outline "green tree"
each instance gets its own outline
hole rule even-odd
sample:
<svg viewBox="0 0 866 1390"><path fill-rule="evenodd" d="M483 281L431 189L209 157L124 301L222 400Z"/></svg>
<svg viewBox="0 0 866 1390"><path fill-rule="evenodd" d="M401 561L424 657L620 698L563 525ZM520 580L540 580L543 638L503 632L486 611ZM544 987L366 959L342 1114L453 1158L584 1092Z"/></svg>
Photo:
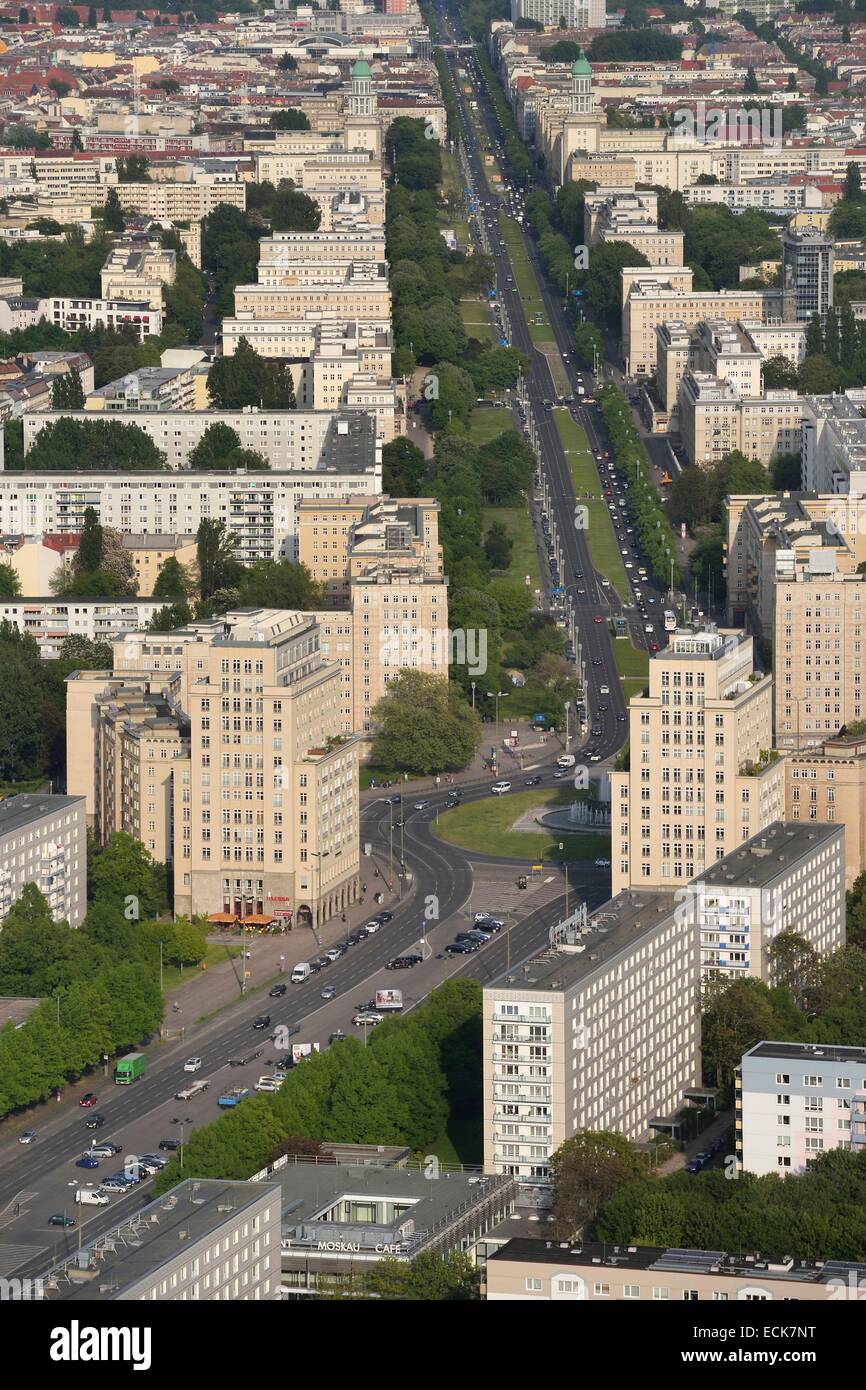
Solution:
<svg viewBox="0 0 866 1390"><path fill-rule="evenodd" d="M297 71L297 62L291 54L286 53L281 56L277 64L278 69L282 71Z"/></svg>
<svg viewBox="0 0 866 1390"><path fill-rule="evenodd" d="M777 456L770 464L770 472L774 489L800 491L802 484L802 462L800 453L791 453Z"/></svg>
<svg viewBox="0 0 866 1390"><path fill-rule="evenodd" d="M838 380L838 370L828 356L822 354L805 356L798 370L798 388L801 394L823 395L831 393L836 387Z"/></svg>
<svg viewBox="0 0 866 1390"><path fill-rule="evenodd" d="M295 108L285 108L273 112L269 118L269 124L273 129L282 130L307 131L311 129L308 117L302 110Z"/></svg>
<svg viewBox="0 0 866 1390"><path fill-rule="evenodd" d="M282 182L277 189L270 208L270 220L273 231L317 231L321 220L321 210L318 203L305 194Z"/></svg>
<svg viewBox="0 0 866 1390"><path fill-rule="evenodd" d="M148 626L148 630L158 632L169 632L188 625L193 621L193 613L187 602L179 602L173 604L165 605L154 614Z"/></svg>
<svg viewBox="0 0 866 1390"><path fill-rule="evenodd" d="M103 532L96 510L91 507L86 507L78 550L75 557L75 567L80 572L97 571L100 567L103 556Z"/></svg>
<svg viewBox="0 0 866 1390"><path fill-rule="evenodd" d="M383 446L382 453L383 479L383 491L393 497L406 498L418 496L423 485L427 469L427 464L423 452L405 436L399 436Z"/></svg>
<svg viewBox="0 0 866 1390"><path fill-rule="evenodd" d="M625 267L646 266L650 264L645 256L626 242L611 241L598 243L589 249L589 270L586 274L587 301L597 316L610 323L617 321L620 315L621 291L621 270Z"/></svg>
<svg viewBox="0 0 866 1390"><path fill-rule="evenodd" d="M462 696L444 679L418 670L404 669L389 685L386 695L377 702L373 714L376 731L373 760L381 765L422 774L430 774L465 767L475 755L481 739L480 719Z"/></svg>
<svg viewBox="0 0 866 1390"><path fill-rule="evenodd" d="M754 978L720 982L719 992L712 997L703 1019L702 1034L705 1067L720 1086L730 1086L734 1071L744 1053L761 1039L774 1037L775 1015L767 986Z"/></svg>
<svg viewBox="0 0 866 1390"><path fill-rule="evenodd" d="M87 22L87 26L94 29L98 27L98 19L96 7L91 5L88 11Z"/></svg>
<svg viewBox="0 0 866 1390"><path fill-rule="evenodd" d="M7 598L18 597L21 593L21 586L20 577L11 563L4 561L0 563L0 597Z"/></svg>
<svg viewBox="0 0 866 1390"><path fill-rule="evenodd" d="M326 597L324 584L314 580L306 565L284 559L279 561L269 560L258 561L242 570L238 583L240 605L246 607L258 606L305 610L319 610L325 607Z"/></svg>
<svg viewBox="0 0 866 1390"><path fill-rule="evenodd" d="M113 669L113 653L110 643L86 638L82 635L72 634L63 639L58 655L60 661L72 663L79 669Z"/></svg>
<svg viewBox="0 0 866 1390"><path fill-rule="evenodd" d="M646 1178L649 1172L646 1155L639 1153L624 1136L614 1132L582 1130L563 1143L550 1158L550 1171L553 1188L553 1211L558 1233L563 1240L572 1237L594 1221L603 1204L622 1188L633 1182Z"/></svg>
<svg viewBox="0 0 866 1390"><path fill-rule="evenodd" d="M169 601L183 601L189 598L193 587L190 577L185 568L175 556L169 556L162 565L154 583L151 597L158 599L163 599Z"/></svg>
<svg viewBox="0 0 866 1390"><path fill-rule="evenodd" d="M26 459L28 471L78 471L89 470L108 472L131 471L162 471L166 467L164 457L146 433L135 425L125 424L118 420L78 420L64 416L45 424L34 441Z"/></svg>
<svg viewBox="0 0 866 1390"><path fill-rule="evenodd" d="M230 587L239 579L241 567L235 556L235 540L223 521L206 517L200 523L197 534L197 560L199 575L199 592L202 599L206 600L219 591Z"/></svg>
<svg viewBox="0 0 866 1390"><path fill-rule="evenodd" d="M0 780L12 782L37 775L43 770L46 750L44 721L40 704L41 676L38 644L32 636L21 633L4 619L0 625ZM25 691L30 698L21 698Z"/></svg>
<svg viewBox="0 0 866 1390"><path fill-rule="evenodd" d="M240 437L234 429L222 422L215 422L207 426L198 444L189 452L188 465L194 471L227 469L231 467L230 459L240 448Z"/></svg>
<svg viewBox="0 0 866 1390"><path fill-rule="evenodd" d="M371 1296L383 1301L421 1301L430 1302L475 1300L479 1298L480 1272L464 1252L453 1251L443 1258L435 1252L424 1252L408 1263L389 1257L375 1263L365 1278L365 1289Z"/></svg>
<svg viewBox="0 0 866 1390"><path fill-rule="evenodd" d="M760 87L753 67L747 67L747 72L743 87L743 92L748 95L756 94L760 92Z"/></svg>
<svg viewBox="0 0 866 1390"><path fill-rule="evenodd" d="M73 130L70 147L72 151L79 152L83 152L84 147L80 132L77 128Z"/></svg>
<svg viewBox="0 0 866 1390"><path fill-rule="evenodd" d="M208 392L212 405L218 409L241 409L247 406L257 406L263 409L294 409L296 404L292 375L286 363L277 361L264 361L243 335L239 340L234 355L219 357L210 369L207 384Z"/></svg>
<svg viewBox="0 0 866 1390"><path fill-rule="evenodd" d="M789 990L797 1008L804 1013L814 1004L817 995L819 975L819 959L813 946L800 935L787 929L773 937L767 948L767 954L773 976L777 984Z"/></svg>
<svg viewBox="0 0 866 1390"><path fill-rule="evenodd" d="M111 186L107 190L102 216L103 225L106 231L118 234L123 232L125 223L124 211L115 188Z"/></svg>
<svg viewBox="0 0 866 1390"><path fill-rule="evenodd" d="M765 390L788 389L796 389L797 383L797 367L790 359L781 355L776 355L762 363L762 381Z"/></svg>
<svg viewBox="0 0 866 1390"><path fill-rule="evenodd" d="M843 196L844 201L851 203L858 203L863 201L863 195L861 173L859 167L856 163L852 162L847 165L844 183Z"/></svg>
<svg viewBox="0 0 866 1390"><path fill-rule="evenodd" d="M165 866L156 862L142 844L131 835L120 831L111 834L105 846L95 852L88 867L88 894L93 902L109 906L122 913L127 920L139 921L157 916L166 906L166 887Z"/></svg>
<svg viewBox="0 0 866 1390"><path fill-rule="evenodd" d="M493 569L507 570L510 566L513 547L513 540L503 523L499 521L494 521L488 530L484 544L485 556Z"/></svg>

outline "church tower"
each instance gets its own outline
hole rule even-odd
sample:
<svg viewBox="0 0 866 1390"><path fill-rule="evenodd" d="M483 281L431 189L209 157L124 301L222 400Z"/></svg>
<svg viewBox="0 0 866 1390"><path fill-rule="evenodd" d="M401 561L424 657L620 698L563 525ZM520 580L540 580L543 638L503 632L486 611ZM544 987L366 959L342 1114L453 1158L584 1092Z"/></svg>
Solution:
<svg viewBox="0 0 866 1390"><path fill-rule="evenodd" d="M592 74L590 65L581 47L579 55L572 68L572 83L570 97L570 114L574 115L591 113L594 109L594 101L592 93Z"/></svg>
<svg viewBox="0 0 866 1390"><path fill-rule="evenodd" d="M348 106L349 115L353 117L371 118L374 114L376 109L376 101L373 93L371 69L365 61L359 60L354 65L351 72L351 92L349 97Z"/></svg>

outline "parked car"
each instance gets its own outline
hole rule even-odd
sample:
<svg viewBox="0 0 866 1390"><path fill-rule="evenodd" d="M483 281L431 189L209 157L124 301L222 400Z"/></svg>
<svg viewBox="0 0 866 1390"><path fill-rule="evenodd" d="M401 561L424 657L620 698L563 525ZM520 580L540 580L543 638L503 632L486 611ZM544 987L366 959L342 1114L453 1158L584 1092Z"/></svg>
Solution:
<svg viewBox="0 0 866 1390"><path fill-rule="evenodd" d="M382 925L378 918L374 918L364 924L364 929L367 935L372 935L379 931Z"/></svg>
<svg viewBox="0 0 866 1390"><path fill-rule="evenodd" d="M287 990L287 985L284 983L278 983L273 986L269 992L269 997L274 998L280 997L286 994Z"/></svg>
<svg viewBox="0 0 866 1390"><path fill-rule="evenodd" d="M100 1162L98 1158L92 1155L87 1154L75 1161L75 1166L87 1169L94 1169L100 1167Z"/></svg>
<svg viewBox="0 0 866 1390"><path fill-rule="evenodd" d="M343 1030L339 1029L329 1035L329 1043L341 1042L347 1039L347 1035Z"/></svg>
<svg viewBox="0 0 866 1390"><path fill-rule="evenodd" d="M64 1228L71 1228L75 1226L75 1219L64 1214L52 1214L48 1219L48 1224L52 1226L58 1226Z"/></svg>
<svg viewBox="0 0 866 1390"><path fill-rule="evenodd" d="M94 1093L88 1091L79 1101L79 1106L85 1108L92 1108L97 1104L98 1096Z"/></svg>
<svg viewBox="0 0 866 1390"><path fill-rule="evenodd" d="M470 941L455 942L446 945L444 948L445 953L451 955L471 953L478 949L478 944Z"/></svg>
<svg viewBox="0 0 866 1390"><path fill-rule="evenodd" d="M273 1077L265 1075L259 1078L254 1088L257 1092L264 1093L272 1093L276 1092L278 1088L278 1084Z"/></svg>
<svg viewBox="0 0 866 1390"><path fill-rule="evenodd" d="M328 960L332 963L336 962L342 955L342 951L337 947L333 947L326 953Z"/></svg>
<svg viewBox="0 0 866 1390"><path fill-rule="evenodd" d="M254 1030L263 1030L270 1026L271 1019L269 1015L261 1015L256 1017L252 1025Z"/></svg>
<svg viewBox="0 0 866 1390"><path fill-rule="evenodd" d="M141 1156L140 1162L145 1162L161 1171L168 1163L166 1159L157 1154L146 1154Z"/></svg>
<svg viewBox="0 0 866 1390"><path fill-rule="evenodd" d="M131 1185L123 1177L123 1175L114 1175L104 1179L101 1185L101 1189L107 1192L124 1192L128 1191Z"/></svg>
<svg viewBox="0 0 866 1390"><path fill-rule="evenodd" d="M691 1174L696 1174L702 1171L703 1165L699 1160L695 1159L686 1164L686 1171Z"/></svg>
<svg viewBox="0 0 866 1390"><path fill-rule="evenodd" d="M375 915L375 920L383 925L393 920L394 913L388 911L383 911Z"/></svg>
<svg viewBox="0 0 866 1390"><path fill-rule="evenodd" d="M373 1011L364 1011L354 1014L352 1021L355 1027L374 1026L382 1022L384 1015Z"/></svg>
<svg viewBox="0 0 866 1390"><path fill-rule="evenodd" d="M407 955L398 957L387 963L386 969L393 970L412 968L423 960L420 955Z"/></svg>
<svg viewBox="0 0 866 1390"><path fill-rule="evenodd" d="M159 1151L176 1152L180 1147L180 1140L173 1138L160 1140L158 1145Z"/></svg>
<svg viewBox="0 0 866 1390"><path fill-rule="evenodd" d="M111 1142L105 1142L101 1144L92 1143L90 1151L94 1157L111 1157L122 1152L122 1146Z"/></svg>

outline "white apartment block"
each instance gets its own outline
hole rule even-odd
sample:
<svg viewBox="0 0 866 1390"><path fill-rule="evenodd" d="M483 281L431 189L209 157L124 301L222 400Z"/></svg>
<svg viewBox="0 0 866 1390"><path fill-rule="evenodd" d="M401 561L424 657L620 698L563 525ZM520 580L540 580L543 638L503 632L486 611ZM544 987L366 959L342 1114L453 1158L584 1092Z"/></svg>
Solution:
<svg viewBox="0 0 866 1390"><path fill-rule="evenodd" d="M109 641L126 632L146 629L153 617L164 605L162 600L132 598L118 599L60 599L53 597L32 597L0 600L0 621L7 621L19 631L33 636L39 645L42 659L56 658L65 639L70 636L80 636L93 641Z"/></svg>
<svg viewBox="0 0 866 1390"><path fill-rule="evenodd" d="M672 634L669 647L649 659L649 691L630 700L630 769L611 773L613 892L643 887L671 889L690 880L784 814L784 761L772 755L773 680L755 669L753 641L742 632L682 629Z"/></svg>
<svg viewBox="0 0 866 1390"><path fill-rule="evenodd" d="M685 203L692 205L722 204L736 211L755 208L777 211L818 208L823 207L823 195L820 189L813 184L804 183L793 185L785 179L773 182L737 184L723 183L712 185L689 185L682 190Z"/></svg>
<svg viewBox="0 0 866 1390"><path fill-rule="evenodd" d="M246 204L246 184L242 182L182 182L169 180L144 183L119 183L115 189L123 209L138 211L143 216L161 220L198 222L221 205L229 205L244 211Z"/></svg>
<svg viewBox="0 0 866 1390"><path fill-rule="evenodd" d="M283 269L292 272L296 264L327 263L350 263L354 261L384 262L385 258L385 229L377 228L362 231L356 230L278 232L259 241L260 254L258 265L260 283L264 270Z"/></svg>
<svg viewBox="0 0 866 1390"><path fill-rule="evenodd" d="M736 1081L736 1141L740 1170L754 1174L803 1173L811 1160L827 1150L842 1148L860 1152L866 1142L866 1048L834 1045L761 1041L743 1055Z"/></svg>
<svg viewBox="0 0 866 1390"><path fill-rule="evenodd" d="M722 379L708 372L687 369L681 379L677 398L679 425L684 447L691 462L698 466L711 466L733 450L740 450L749 458L757 458L765 465L780 454L797 451L801 439L802 399L795 390L773 390L751 397L742 395L735 382L736 375L759 374L760 364L756 356L750 360L729 355L720 359L720 367L731 374Z"/></svg>
<svg viewBox="0 0 866 1390"><path fill-rule="evenodd" d="M355 471L360 467L373 467L380 460L373 419L358 411L266 410L248 407L240 410L169 410L149 411L129 410L112 412L112 419L141 428L164 455L170 470L184 471L191 453L211 424L226 424L240 436L240 447L261 453L273 469ZM25 459L42 429L61 415L81 421L94 421L92 412L65 410L57 412L39 412L39 419L25 420L24 445Z"/></svg>
<svg viewBox="0 0 866 1390"><path fill-rule="evenodd" d="M603 0L511 0L511 17L514 24L519 18L535 20L547 28L555 29L563 26L570 29L604 28L606 20Z"/></svg>
<svg viewBox="0 0 866 1390"><path fill-rule="evenodd" d="M154 307L145 300L131 302L106 299L64 297L54 296L40 302L40 316L67 332L73 333L79 330L92 330L100 327L117 332L132 326L141 340L161 334L163 323L161 306Z"/></svg>
<svg viewBox="0 0 866 1390"><path fill-rule="evenodd" d="M843 724L866 716L862 674L864 636L866 632L866 575L812 566L777 574L776 586L774 650L775 683L775 724L778 747L798 749L818 743L838 733Z"/></svg>
<svg viewBox="0 0 866 1390"><path fill-rule="evenodd" d="M79 926L87 910L87 885L86 806L84 796L34 793L11 796L0 804L0 921L5 918L26 884L33 883L47 900L55 921L67 921L72 928Z"/></svg>
<svg viewBox="0 0 866 1390"><path fill-rule="evenodd" d="M341 277L330 282L315 277L305 284L248 284L235 286L235 308L238 315L248 311L256 319L303 318L309 311L318 312L325 310L350 318L391 318L391 297L387 268L384 264L356 262L348 263Z"/></svg>
<svg viewBox="0 0 866 1390"><path fill-rule="evenodd" d="M696 291L682 287L682 279L673 274L665 281L651 270L646 276L638 269L623 272L622 350L626 374L651 375L656 367L656 329L667 320L682 323L688 330L707 319L723 319L734 323L741 319L767 321L781 318L781 292L777 290L749 290Z"/></svg>
<svg viewBox="0 0 866 1390"><path fill-rule="evenodd" d="M381 492L381 468L378 464L349 471L266 472L261 474L186 472L173 474L93 473L0 473L0 531L7 534L82 531L85 509L92 507L102 523L124 534L195 535L203 518L222 520L235 537L238 558L246 563L261 559L296 558L296 505L301 502L377 494Z"/></svg>
<svg viewBox="0 0 866 1390"><path fill-rule="evenodd" d="M848 394L823 396L804 396L801 442L804 490L817 493L866 494L866 420L860 414L859 403Z"/></svg>
<svg viewBox="0 0 866 1390"><path fill-rule="evenodd" d="M688 886L681 907L700 933L701 969L704 978L733 978L750 976L764 980L770 986L779 982L768 950L777 936L790 932L802 937L824 958L845 945L845 826L805 821L777 821L697 876Z"/></svg>
<svg viewBox="0 0 866 1390"><path fill-rule="evenodd" d="M699 1013L694 1004L699 983L699 940L691 922L682 919L672 894L623 893L604 905L578 934L575 944L554 947L483 990L484 1116L485 1169L530 1181L547 1179L549 1158L567 1138L584 1129L615 1131L634 1141L646 1140L654 1131L676 1128L675 1116L701 1078Z"/></svg>

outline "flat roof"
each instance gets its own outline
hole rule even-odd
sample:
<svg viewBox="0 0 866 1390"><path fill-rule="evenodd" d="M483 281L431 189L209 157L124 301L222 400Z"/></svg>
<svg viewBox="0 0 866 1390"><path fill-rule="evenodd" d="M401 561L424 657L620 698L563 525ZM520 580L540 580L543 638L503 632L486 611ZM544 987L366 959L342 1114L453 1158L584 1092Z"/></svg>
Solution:
<svg viewBox="0 0 866 1390"><path fill-rule="evenodd" d="M86 798L82 796L53 795L48 793L22 793L8 798L0 803L0 836L13 833L36 821L72 808L85 809Z"/></svg>
<svg viewBox="0 0 866 1390"><path fill-rule="evenodd" d="M501 977L485 989L508 990L519 992L567 992L611 962L625 949L634 946L669 918L677 906L676 896L670 892L637 891L629 889L622 892L601 907L589 917L587 930L581 934L578 947L552 946L516 971Z"/></svg>
<svg viewBox="0 0 866 1390"><path fill-rule="evenodd" d="M866 1264L833 1260L823 1261L796 1260L786 1255L778 1259L757 1254L752 1257L720 1251L650 1246L618 1245L576 1241L563 1243L538 1239L515 1238L488 1256L488 1263L501 1262L538 1263L569 1267L599 1267L718 1275L735 1278L754 1275L758 1278L779 1279L796 1283L822 1284L841 1279L847 1284L849 1271L866 1277Z"/></svg>
<svg viewBox="0 0 866 1390"><path fill-rule="evenodd" d="M241 1213L278 1189L278 1184L202 1179L187 1179L147 1206L126 1216L112 1231L128 1230L132 1222L135 1226L135 1244L128 1243L128 1238L111 1248L112 1230L94 1238L89 1245L105 1253L94 1266L91 1276L69 1286L60 1283L56 1297L66 1301L110 1301L141 1280L155 1277L161 1267L195 1244L230 1223L236 1222Z"/></svg>
<svg viewBox="0 0 866 1390"><path fill-rule="evenodd" d="M744 1056L772 1059L807 1060L818 1060L862 1063L866 1066L866 1047L788 1042L762 1041L749 1050Z"/></svg>
<svg viewBox="0 0 866 1390"><path fill-rule="evenodd" d="M790 821L776 821L720 860L711 865L694 879L694 883L727 887L736 886L763 886L790 870L791 866L812 855L822 847L844 834L843 823L831 823Z"/></svg>

